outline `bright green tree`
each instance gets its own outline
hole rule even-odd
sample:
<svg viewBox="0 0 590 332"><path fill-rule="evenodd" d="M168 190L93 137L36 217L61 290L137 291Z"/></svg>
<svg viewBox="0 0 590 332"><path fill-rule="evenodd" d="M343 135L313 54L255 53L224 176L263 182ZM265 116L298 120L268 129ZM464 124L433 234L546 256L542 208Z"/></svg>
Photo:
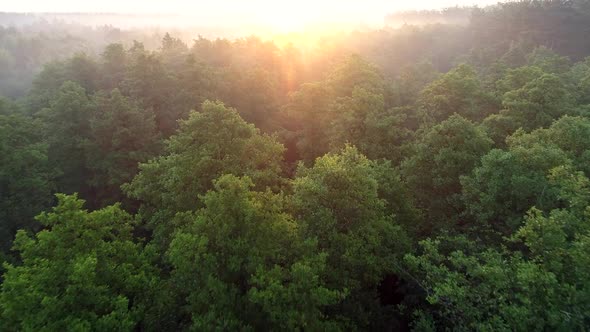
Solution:
<svg viewBox="0 0 590 332"><path fill-rule="evenodd" d="M531 146L509 145L507 151L494 149L482 158L480 166L474 169L472 173L462 178L461 183L463 187L462 197L469 215L475 223L471 225L472 231L481 235L489 231L506 235L512 234L522 223L522 217L530 207L535 206L544 211L548 211L556 207L559 203L556 196L557 190L547 179L548 172L555 167L572 163L564 151L554 146L544 146L541 142Z"/></svg>
<svg viewBox="0 0 590 332"><path fill-rule="evenodd" d="M476 227L482 232L487 227L506 235L515 231L522 222L522 216L532 205L547 213L560 205L556 186L547 180L547 176L554 167L566 165L589 174L588 161L590 157L589 147L590 123L587 118L565 116L554 122L550 128L538 129L530 133L520 130L506 140L508 145L507 150L494 150L482 158L482 164L469 175L461 180L463 187L463 197L469 213L478 222Z"/></svg>
<svg viewBox="0 0 590 332"><path fill-rule="evenodd" d="M512 146L517 145L525 147L530 147L538 144L542 144L546 146L552 146L560 149L566 153L568 157L573 162L574 168L585 172L586 175L590 175L590 119L582 117L565 116L554 122L550 127L538 129L528 134L521 131L509 138L508 141Z"/></svg>
<svg viewBox="0 0 590 332"><path fill-rule="evenodd" d="M186 309L191 319L190 326L194 329L228 329L232 330L265 329L323 329L328 326L321 308L340 299L339 292L325 288L322 278L326 258L305 248L314 249L299 238L298 226L289 214L284 212L285 198L269 191L261 192L252 191L254 184L248 177L240 178L230 175L225 175L215 181L215 188L203 197L204 208L196 212L188 212L177 215L176 222L179 226L166 254L173 267L172 278L180 293L187 301Z"/></svg>
<svg viewBox="0 0 590 332"><path fill-rule="evenodd" d="M213 180L224 174L245 175L249 176L255 184L257 190L264 190L269 187L277 190L283 181L280 175L283 146L275 141L273 137L260 134L256 128L242 120L235 109L225 107L221 102L207 102L203 103L201 112L192 112L189 118L181 122L178 132L168 140L164 155L139 165L140 172L126 188L127 195L142 202L142 214L152 222L152 226L160 226L165 233L172 232L168 220L177 212L196 210L202 206L199 197L213 188Z"/></svg>
<svg viewBox="0 0 590 332"><path fill-rule="evenodd" d="M133 218L116 205L92 212L81 209L84 202L75 196L58 195L58 205L50 212L40 214L36 219L47 228L31 237L24 231L19 231L13 248L18 252L23 264L14 266L7 263L0 298L2 327L11 330L105 330L128 331L138 328L144 311L150 300L150 291L156 285L157 277L151 263L151 251L134 241L132 236Z"/></svg>
<svg viewBox="0 0 590 332"><path fill-rule="evenodd" d="M550 125L552 121L572 112L572 106L573 98L564 84L559 77L553 74L543 74L543 75L526 83L523 87L508 92L503 96L502 105L507 110L506 114L511 117L516 124L524 129L529 130Z"/></svg>
<svg viewBox="0 0 590 332"><path fill-rule="evenodd" d="M551 170L548 179L556 188L562 207L547 214L533 207L524 216L522 225L501 248L482 248L464 238L459 240L447 238L422 241L420 255L406 255L408 274L422 289L426 302L416 312L415 327L432 330L492 330L496 331L557 330L584 330L590 316L590 283L587 278L590 249L590 181L580 172L575 172L570 168L561 166Z"/></svg>
<svg viewBox="0 0 590 332"><path fill-rule="evenodd" d="M376 322L372 320L382 308L378 304L377 287L385 276L396 272L396 261L408 249L408 238L391 211L386 210L387 202L379 196L380 188L378 170L375 164L369 160L352 147L346 147L339 153L332 153L317 159L313 168L300 167L293 183L293 192L292 200L294 216L300 223L304 237L317 240L318 250L327 254L325 277L327 287L349 292L348 297L332 310L333 316L350 326L367 327Z"/></svg>

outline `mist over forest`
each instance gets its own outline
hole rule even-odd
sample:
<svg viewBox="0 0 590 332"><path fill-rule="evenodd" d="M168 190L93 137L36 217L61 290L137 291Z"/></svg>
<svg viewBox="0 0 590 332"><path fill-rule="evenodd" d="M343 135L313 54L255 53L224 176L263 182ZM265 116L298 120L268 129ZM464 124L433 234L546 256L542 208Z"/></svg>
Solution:
<svg viewBox="0 0 590 332"><path fill-rule="evenodd" d="M590 331L590 24L590 0L520 0L492 4L383 12L379 19L361 20L370 10L337 20L335 14L313 23L282 17L247 19L207 11L153 14L145 12L4 12L0 10L0 331L482 331Z"/></svg>

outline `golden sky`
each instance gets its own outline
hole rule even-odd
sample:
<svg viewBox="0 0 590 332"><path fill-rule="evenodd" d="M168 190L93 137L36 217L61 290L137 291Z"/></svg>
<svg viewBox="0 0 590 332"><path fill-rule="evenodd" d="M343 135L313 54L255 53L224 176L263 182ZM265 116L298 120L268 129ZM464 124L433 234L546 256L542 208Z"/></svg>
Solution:
<svg viewBox="0 0 590 332"><path fill-rule="evenodd" d="M35 12L97 12L151 14L173 14L193 17L204 24L221 26L247 24L255 24L268 25L286 29L299 28L307 25L326 22L357 23L382 23L384 16L388 13L402 10L423 9L438 9L458 5L475 5L484 6L496 3L496 0L412 0L408 1L390 0L364 0L360 1L342 0L305 0L291 1L269 0L209 0L205 1L195 0L168 0L164 1L148 0L101 0L95 1L73 0L18 0L14 1L3 1L0 5L0 11Z"/></svg>

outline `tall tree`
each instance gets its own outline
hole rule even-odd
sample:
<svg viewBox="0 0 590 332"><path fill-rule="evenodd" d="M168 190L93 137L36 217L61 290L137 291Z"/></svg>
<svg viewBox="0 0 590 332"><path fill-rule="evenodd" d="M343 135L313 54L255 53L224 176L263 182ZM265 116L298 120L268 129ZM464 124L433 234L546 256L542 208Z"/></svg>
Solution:
<svg viewBox="0 0 590 332"><path fill-rule="evenodd" d="M414 145L413 150L401 166L402 176L415 196L419 207L424 209L432 223L424 227L423 231L429 232L455 226L464 207L461 201L461 190L460 177L469 173L471 169L479 165L480 158L490 150L493 141L479 128L475 124L456 114L432 128L425 130Z"/></svg>
<svg viewBox="0 0 590 332"><path fill-rule="evenodd" d="M42 140L40 124L27 117L16 114L0 114L0 249L2 253L7 253L18 229L25 229L30 231L38 229L39 225L34 220L34 216L43 210L51 204L51 191L55 189L53 179L56 174L49 162L47 154L48 147Z"/></svg>
<svg viewBox="0 0 590 332"><path fill-rule="evenodd" d="M225 107L222 103L207 101L203 103L201 112L192 112L189 118L181 122L179 131L168 140L164 155L140 165L140 172L126 188L128 195L142 202L144 216L150 218L153 224L169 235L173 230L168 220L177 212L196 210L203 205L198 197L213 188L213 180L224 174L245 175L249 176L255 184L257 190L264 190L268 187L277 189L283 181L280 175L283 146L275 141L273 137L261 135L255 127L242 120L235 109Z"/></svg>
<svg viewBox="0 0 590 332"><path fill-rule="evenodd" d="M374 164L352 147L347 147L337 154L333 153L317 159L312 169L301 166L293 183L293 213L301 225L304 237L317 239L318 251L327 253L327 265L325 276L328 287L343 291L347 290L350 294L331 311L334 317L351 326L367 327L376 322L372 320L380 311L377 292L378 285L387 275L395 273L397 259L408 249L408 238L391 212L386 209L386 201L379 197L379 186L377 169Z"/></svg>
<svg viewBox="0 0 590 332"><path fill-rule="evenodd" d="M458 66L431 83L421 92L418 103L425 113L427 121L434 121L436 122L444 120L456 113L470 120L482 120L497 109L493 99L483 88L475 70L467 65L463 64Z"/></svg>
<svg viewBox="0 0 590 332"><path fill-rule="evenodd" d="M86 156L83 144L89 137L90 127L89 121L92 116L92 106L84 88L74 82L68 81L63 84L50 103L50 107L42 110L36 114L44 122L44 136L48 146L48 156L50 164L61 172L56 180L57 191L62 193L71 194L77 192L84 196L88 193L87 182L89 178L89 174L86 164Z"/></svg>
<svg viewBox="0 0 590 332"><path fill-rule="evenodd" d="M386 110L383 95L373 93L360 87L356 87L352 92L352 96L337 98L330 108L328 116L332 119L328 132L330 141L331 150L341 149L346 144L351 144L357 147L363 154L372 159L387 159L397 162L401 161L401 146L407 142L410 136L410 131L404 127L407 116L398 109Z"/></svg>
<svg viewBox="0 0 590 332"><path fill-rule="evenodd" d="M132 180L138 169L138 164L152 158L160 149L159 137L155 126L154 115L150 110L143 110L134 102L122 95L119 90L115 89L109 94L97 94L93 99L94 112L90 122L90 133L89 138L85 143L88 168L92 175L89 183L94 191L94 204L103 205L115 203L123 198L120 188L121 185Z"/></svg>
<svg viewBox="0 0 590 332"><path fill-rule="evenodd" d="M572 112L572 97L559 77L553 74L545 74L540 77L528 82L521 88L507 92L504 96L502 102L503 107L507 110L506 114L512 118L521 127L528 130L550 125L552 121L564 115Z"/></svg>
<svg viewBox="0 0 590 332"><path fill-rule="evenodd" d="M327 326L320 308L339 300L339 292L326 288L319 273L323 272L325 262L321 257L313 258L314 253L305 248L312 248L298 238L298 226L291 216L284 212L284 198L269 191L257 192L251 190L254 184L248 177L238 178L232 175L225 175L215 181L215 188L204 196L204 208L197 212L187 212L176 216L177 223L182 225L175 234L167 254L174 268L172 278L179 291L187 300L186 308L191 319L191 329L299 329L303 328L323 329ZM301 254L313 255L301 261Z"/></svg>
<svg viewBox="0 0 590 332"><path fill-rule="evenodd" d="M177 120L182 118L188 114L190 106L176 104L177 96L174 94L175 88L174 80L164 66L160 58L154 53L145 50L142 44L136 44L129 52L129 64L126 72L125 79L121 84L121 90L127 95L139 101L142 107L153 110L155 116L157 127L164 137L170 136L177 128Z"/></svg>
<svg viewBox="0 0 590 332"><path fill-rule="evenodd" d="M543 211L548 211L559 206L559 201L557 197L557 188L546 180L550 170L558 166L571 165L571 161L566 152L554 145L547 145L542 142L535 142L531 144L521 144L522 139L516 140L509 140L508 150L493 150L483 157L480 166L474 169L472 173L462 178L461 183L463 187L462 198L465 203L468 214L473 219L472 231L480 235L490 235L492 239L498 239L492 234L497 233L505 236L510 234L520 227L524 214L530 207L534 206Z"/></svg>
<svg viewBox="0 0 590 332"><path fill-rule="evenodd" d="M326 78L326 82L334 89L336 96L342 97L347 96L351 96L355 88L362 88L370 92L378 94L383 94L385 86L385 82L380 72L377 67L364 59L359 55L354 54L343 58L332 67Z"/></svg>
<svg viewBox="0 0 590 332"><path fill-rule="evenodd" d="M128 64L128 55L123 45L119 43L114 43L106 46L100 58L102 79L100 83L101 88L109 91L116 88L119 88L122 82L125 80L126 68Z"/></svg>
<svg viewBox="0 0 590 332"><path fill-rule="evenodd" d="M291 120L287 128L294 131L296 136L295 140L298 153L301 159L307 163L311 163L317 158L327 153L330 149L328 131L330 120L329 108L332 102L332 97L333 93L328 86L319 82L317 83L307 83L302 85L299 90L291 94L289 102L285 108L288 118Z"/></svg>

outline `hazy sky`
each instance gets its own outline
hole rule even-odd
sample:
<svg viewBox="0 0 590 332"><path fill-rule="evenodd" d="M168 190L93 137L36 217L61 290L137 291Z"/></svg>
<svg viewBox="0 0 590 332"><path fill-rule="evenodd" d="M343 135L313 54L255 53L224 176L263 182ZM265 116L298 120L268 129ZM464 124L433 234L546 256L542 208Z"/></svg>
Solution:
<svg viewBox="0 0 590 332"><path fill-rule="evenodd" d="M223 25L231 24L233 20L244 22L288 26L324 22L345 22L367 23L381 21L386 14L394 11L416 9L437 9L457 5L475 5L484 6L496 3L497 0L413 0L406 1L394 0L363 0L359 1L343 0L305 0L291 1L269 0L210 0L206 1L172 0L95 0L91 1L77 0L7 0L0 3L0 11L33 12L105 12L116 13L161 14L175 14L210 20L218 20L216 24Z"/></svg>
<svg viewBox="0 0 590 332"><path fill-rule="evenodd" d="M457 5L478 5L483 6L495 3L498 1L484 0L416 0L405 1L395 0L363 0L359 1L343 0L305 0L291 1L269 0L212 0L204 1L192 0L97 0L93 1L69 0L16 0L14 1L4 1L0 6L0 11L35 12L111 12L134 13L166 13L185 14L198 12L244 14L256 15L263 11L288 13L292 8L297 8L296 12L300 13L304 10L311 13L320 12L324 14L349 16L355 14L377 14L382 16L383 12L388 12L397 10L439 8Z"/></svg>

